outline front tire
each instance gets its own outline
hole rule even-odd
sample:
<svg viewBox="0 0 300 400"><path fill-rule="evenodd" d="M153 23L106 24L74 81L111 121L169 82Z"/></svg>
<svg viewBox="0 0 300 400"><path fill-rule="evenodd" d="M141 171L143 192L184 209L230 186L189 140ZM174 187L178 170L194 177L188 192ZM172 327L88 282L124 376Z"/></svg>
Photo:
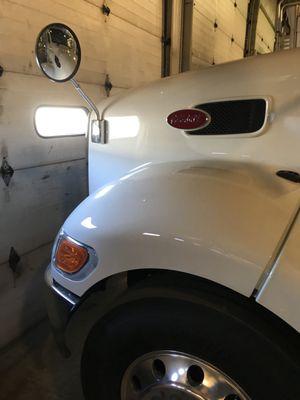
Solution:
<svg viewBox="0 0 300 400"><path fill-rule="evenodd" d="M85 344L82 360L82 383L86 400L191 399L220 400L294 400L300 398L300 389L298 383L300 372L300 367L295 354L299 348L294 347L294 355L286 350L284 344L278 342L281 333L276 331L261 318L260 312L254 312L247 299L237 298L228 291L205 289L199 291L188 287L176 288L156 282L151 285L129 290L115 308L97 323L90 333ZM179 360L182 355L181 371L184 376L183 380L174 382L175 375L171 376L169 372L174 366L174 354ZM195 382L188 378L189 369L192 365L198 368L198 377ZM218 381L213 389L207 388L203 382L208 382L214 379ZM157 372L153 367L155 359L160 367ZM212 373L216 373L217 380L210 375L209 368L213 368ZM217 385L227 379L226 388Z"/></svg>

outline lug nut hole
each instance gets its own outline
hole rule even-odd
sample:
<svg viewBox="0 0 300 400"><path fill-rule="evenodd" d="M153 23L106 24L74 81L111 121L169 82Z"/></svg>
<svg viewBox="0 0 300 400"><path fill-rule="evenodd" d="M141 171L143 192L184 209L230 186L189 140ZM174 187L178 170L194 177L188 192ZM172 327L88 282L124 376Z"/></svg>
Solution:
<svg viewBox="0 0 300 400"><path fill-rule="evenodd" d="M196 365L193 365L189 367L187 373L187 378L190 385L194 387L198 386L203 383L204 378L204 374L203 369Z"/></svg>
<svg viewBox="0 0 300 400"><path fill-rule="evenodd" d="M135 374L132 378L132 384L134 391L138 392L141 391L142 387L140 380Z"/></svg>
<svg viewBox="0 0 300 400"><path fill-rule="evenodd" d="M164 364L160 359L157 359L153 361L153 363L152 368L154 377L159 380L163 378L165 376L166 372L166 368Z"/></svg>

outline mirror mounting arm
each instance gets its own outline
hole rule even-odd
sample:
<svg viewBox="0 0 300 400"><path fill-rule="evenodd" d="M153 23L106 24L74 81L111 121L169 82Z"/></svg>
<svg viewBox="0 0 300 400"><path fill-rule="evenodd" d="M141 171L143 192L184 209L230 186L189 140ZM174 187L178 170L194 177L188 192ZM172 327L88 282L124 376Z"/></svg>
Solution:
<svg viewBox="0 0 300 400"><path fill-rule="evenodd" d="M92 110L95 112L96 116L96 120L93 120L91 130L92 128L92 134L91 136L92 142L97 143L106 144L108 141L108 133L107 124L105 120L103 120L98 109L95 104L90 98L82 89L76 79L72 78L71 81L72 84L81 97L85 100Z"/></svg>
<svg viewBox="0 0 300 400"><path fill-rule="evenodd" d="M101 120L100 114L98 109L94 103L90 98L82 89L76 79L72 78L71 81L71 82L76 90L83 99L85 100L95 113L96 115L98 120Z"/></svg>

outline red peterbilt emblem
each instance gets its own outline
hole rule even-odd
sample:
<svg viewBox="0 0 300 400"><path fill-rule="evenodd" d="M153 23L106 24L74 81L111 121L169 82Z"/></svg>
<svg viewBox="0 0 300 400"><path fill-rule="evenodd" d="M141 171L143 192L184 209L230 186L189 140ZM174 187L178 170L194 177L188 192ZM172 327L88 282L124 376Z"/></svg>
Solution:
<svg viewBox="0 0 300 400"><path fill-rule="evenodd" d="M170 114L167 118L168 124L175 128L184 130L189 131L200 129L202 129L209 125L211 121L210 115L206 112L202 110L198 109L183 109L174 112Z"/></svg>

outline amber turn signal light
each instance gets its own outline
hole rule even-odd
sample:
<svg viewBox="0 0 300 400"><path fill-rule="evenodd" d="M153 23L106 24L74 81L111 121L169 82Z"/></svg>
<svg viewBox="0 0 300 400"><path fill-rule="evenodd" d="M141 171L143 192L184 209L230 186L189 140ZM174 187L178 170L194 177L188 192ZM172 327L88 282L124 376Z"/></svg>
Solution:
<svg viewBox="0 0 300 400"><path fill-rule="evenodd" d="M86 263L88 259L89 255L87 249L67 239L62 239L59 243L56 251L55 260L56 266L64 272L72 274L78 272Z"/></svg>

